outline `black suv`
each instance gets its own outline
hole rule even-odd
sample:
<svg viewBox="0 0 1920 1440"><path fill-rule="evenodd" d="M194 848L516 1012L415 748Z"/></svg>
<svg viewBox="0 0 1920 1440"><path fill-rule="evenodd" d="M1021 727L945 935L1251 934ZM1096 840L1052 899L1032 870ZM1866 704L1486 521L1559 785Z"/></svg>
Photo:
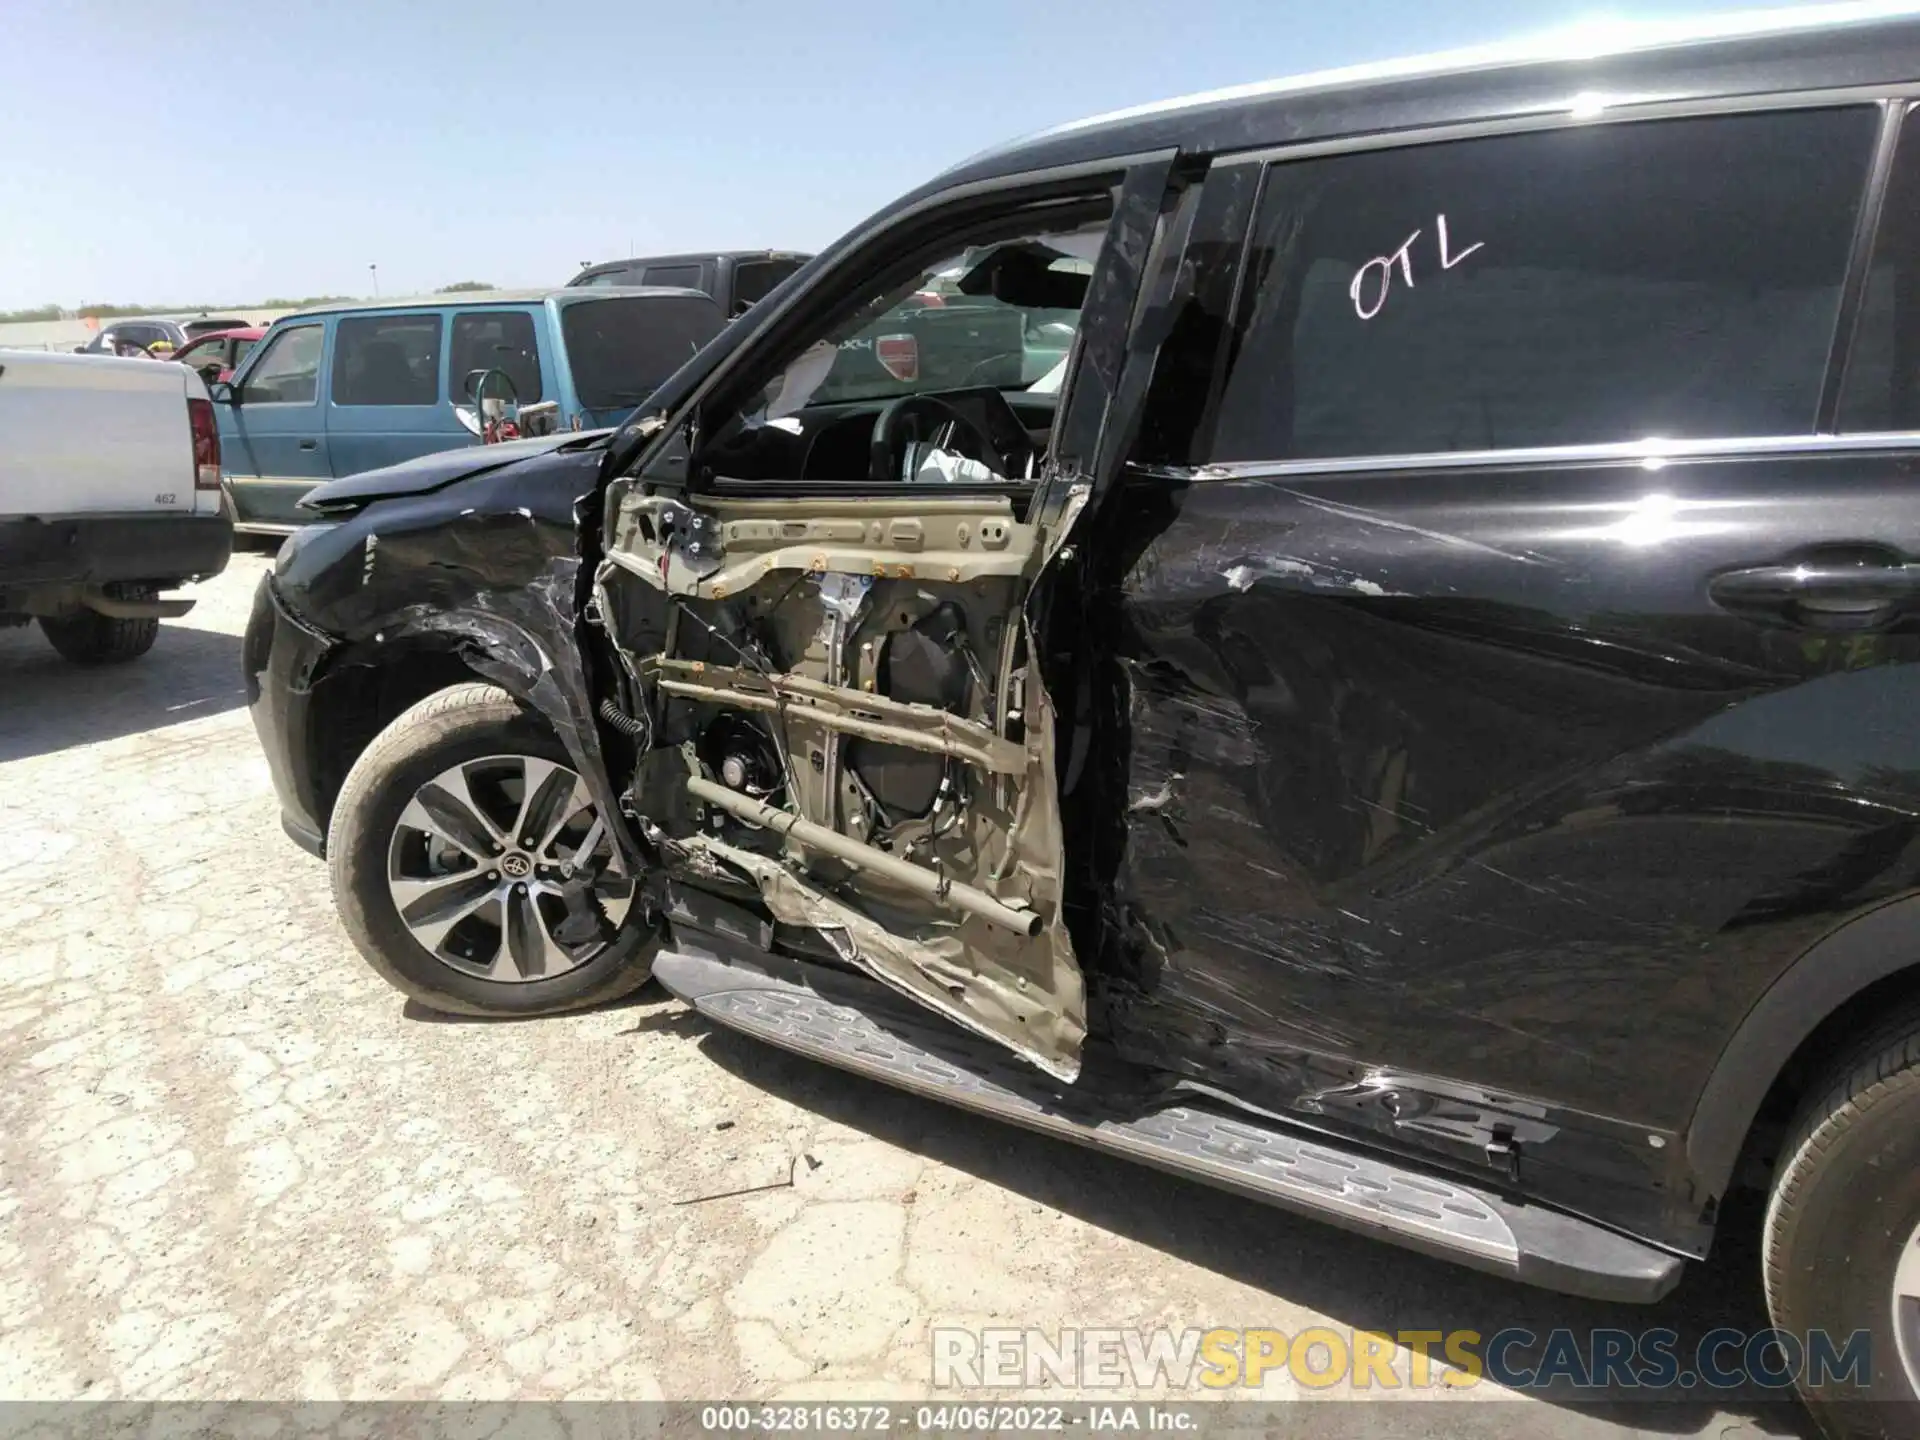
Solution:
<svg viewBox="0 0 1920 1440"><path fill-rule="evenodd" d="M258 726L295 836L328 856L341 915L370 963L430 1007L525 1014L604 1000L654 977L714 1020L833 1064L1515 1279L1591 1296L1652 1301L1708 1250L1734 1188L1765 1189L1765 1291L1780 1328L1871 1339L1871 1374L1809 1396L1836 1433L1911 1427L1920 1380L1920 499L1920 178L1920 20L1780 29L1565 58L1292 82L1070 126L953 169L858 227L670 379L622 430L343 482L315 496L334 522L294 537L261 594L247 645ZM908 319L952 297L1020 320L978 330L1011 351L968 383L918 375ZM1037 321L1066 358L1031 374Z"/></svg>

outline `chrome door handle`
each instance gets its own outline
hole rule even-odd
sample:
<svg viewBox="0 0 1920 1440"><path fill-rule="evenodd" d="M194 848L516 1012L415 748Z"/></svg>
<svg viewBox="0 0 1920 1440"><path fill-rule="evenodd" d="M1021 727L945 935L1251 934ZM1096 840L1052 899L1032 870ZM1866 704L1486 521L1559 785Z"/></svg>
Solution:
<svg viewBox="0 0 1920 1440"><path fill-rule="evenodd" d="M1803 562L1768 565L1724 571L1708 580L1708 593L1715 603L1732 612L1776 620L1801 628L1825 630L1863 630L1881 628L1908 611L1920 596L1920 566L1895 559L1849 563L1844 560L1813 559Z"/></svg>

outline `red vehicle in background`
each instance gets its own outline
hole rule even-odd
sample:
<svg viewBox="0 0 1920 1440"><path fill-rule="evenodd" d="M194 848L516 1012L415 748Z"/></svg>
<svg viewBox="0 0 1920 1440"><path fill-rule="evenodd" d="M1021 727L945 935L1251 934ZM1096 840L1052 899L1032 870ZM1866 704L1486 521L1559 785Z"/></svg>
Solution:
<svg viewBox="0 0 1920 1440"><path fill-rule="evenodd" d="M171 358L198 370L208 382L230 380L234 370L265 334L265 327L243 327L218 331L199 336L175 351Z"/></svg>

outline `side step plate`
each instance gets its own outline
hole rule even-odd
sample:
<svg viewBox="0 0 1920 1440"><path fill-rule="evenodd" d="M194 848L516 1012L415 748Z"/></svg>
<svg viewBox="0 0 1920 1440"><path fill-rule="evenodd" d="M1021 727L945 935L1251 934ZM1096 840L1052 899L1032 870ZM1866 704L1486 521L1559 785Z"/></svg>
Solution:
<svg viewBox="0 0 1920 1440"><path fill-rule="evenodd" d="M1481 1270L1571 1294L1616 1301L1651 1302L1674 1288L1685 1260L1573 1216L1508 1200L1488 1190L1407 1168L1365 1151L1341 1149L1282 1128L1189 1106L1130 1107L1124 1085L1117 1104L1090 1063L1079 1084L1064 1086L992 1044L897 1003L887 989L863 977L748 950L730 937L680 927L672 950L657 954L652 972L669 991L715 1022L800 1054L926 1096L1215 1185L1334 1225Z"/></svg>

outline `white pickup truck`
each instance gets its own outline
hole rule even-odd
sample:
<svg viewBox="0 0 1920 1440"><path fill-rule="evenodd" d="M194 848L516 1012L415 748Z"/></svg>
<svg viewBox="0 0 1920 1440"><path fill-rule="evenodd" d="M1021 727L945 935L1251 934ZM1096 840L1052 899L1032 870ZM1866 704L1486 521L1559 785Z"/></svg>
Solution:
<svg viewBox="0 0 1920 1440"><path fill-rule="evenodd" d="M188 366L155 360L0 350L0 627L37 619L53 648L72 662L93 664L131 660L155 644L160 619L186 613L192 600L161 597L161 591L223 570L232 549L231 515L220 486L219 444L215 418L202 377Z"/></svg>

